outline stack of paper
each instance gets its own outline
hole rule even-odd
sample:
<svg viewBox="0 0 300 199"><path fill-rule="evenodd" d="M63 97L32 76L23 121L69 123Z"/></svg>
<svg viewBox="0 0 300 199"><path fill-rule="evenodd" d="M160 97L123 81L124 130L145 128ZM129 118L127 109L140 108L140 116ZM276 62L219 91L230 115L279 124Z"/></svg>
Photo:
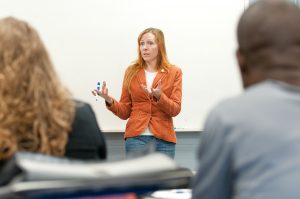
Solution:
<svg viewBox="0 0 300 199"><path fill-rule="evenodd" d="M189 169L178 168L174 160L165 155L158 153L149 154L142 157L112 162L86 162L48 156L39 154L25 153L17 153L15 157L4 166L0 173L0 198L13 198L10 196L22 196L22 198L45 198L50 199L59 197L64 198L91 197L114 194L133 193L140 194L161 189L167 189L186 188L190 185L190 180L193 174Z"/></svg>

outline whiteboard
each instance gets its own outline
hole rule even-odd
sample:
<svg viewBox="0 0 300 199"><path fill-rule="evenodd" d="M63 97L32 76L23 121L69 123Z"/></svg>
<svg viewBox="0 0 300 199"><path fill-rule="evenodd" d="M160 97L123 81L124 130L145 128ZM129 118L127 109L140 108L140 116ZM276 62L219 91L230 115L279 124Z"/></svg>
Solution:
<svg viewBox="0 0 300 199"><path fill-rule="evenodd" d="M239 94L242 89L238 68L235 58L236 42L236 27L238 19L245 7L247 1L235 0L218 0L214 1L192 0L74 0L1 0L0 17L13 16L27 21L37 29L48 50L57 71L62 81L71 91L76 98L90 103L94 109L101 129L106 132L124 131L126 122L120 119L107 110L103 101L96 101L91 94L91 90L96 87L96 82L106 80L110 93L114 98L119 99L121 94L122 81L125 69L137 56L137 38L140 32L146 28L151 27L161 28L165 35L167 51L170 62L180 67L183 72L183 89L182 110L180 114L174 118L174 125L177 131L197 131L202 130L204 121L209 110L223 99Z"/></svg>

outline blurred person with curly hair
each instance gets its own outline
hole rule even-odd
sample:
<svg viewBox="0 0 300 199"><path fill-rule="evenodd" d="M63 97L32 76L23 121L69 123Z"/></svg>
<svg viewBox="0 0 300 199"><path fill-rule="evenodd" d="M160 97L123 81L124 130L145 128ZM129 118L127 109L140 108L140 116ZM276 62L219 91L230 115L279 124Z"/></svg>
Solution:
<svg viewBox="0 0 300 199"><path fill-rule="evenodd" d="M84 159L106 159L106 150L104 138L99 128L93 111L90 105L83 102L73 100L70 92L62 85L51 61L47 51L36 30L27 23L12 17L0 19L0 130L0 160L4 160L10 158L16 151L27 151L41 153L56 156L66 156L71 158Z"/></svg>

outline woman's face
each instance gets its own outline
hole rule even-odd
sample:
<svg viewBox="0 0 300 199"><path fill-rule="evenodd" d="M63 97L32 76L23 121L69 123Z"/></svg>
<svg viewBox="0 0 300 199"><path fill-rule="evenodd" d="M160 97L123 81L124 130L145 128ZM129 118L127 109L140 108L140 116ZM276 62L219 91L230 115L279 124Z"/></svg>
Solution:
<svg viewBox="0 0 300 199"><path fill-rule="evenodd" d="M158 53L158 46L156 42L156 40L154 34L150 33L145 33L142 37L140 41L140 50L142 57L143 58L145 62L149 62L156 61Z"/></svg>

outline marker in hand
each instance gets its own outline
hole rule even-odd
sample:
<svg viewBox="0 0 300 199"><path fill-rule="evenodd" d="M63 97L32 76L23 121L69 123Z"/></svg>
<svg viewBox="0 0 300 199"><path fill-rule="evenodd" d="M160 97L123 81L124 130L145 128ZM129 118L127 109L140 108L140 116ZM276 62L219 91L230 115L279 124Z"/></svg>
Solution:
<svg viewBox="0 0 300 199"><path fill-rule="evenodd" d="M106 86L106 81L103 81L102 87L100 84L102 83L98 82L97 85L96 89L97 87L97 89L92 90L92 93L95 97L96 95L96 100L97 102L99 97L100 97L104 99L109 105L113 104L113 98L108 95L108 90Z"/></svg>
<svg viewBox="0 0 300 199"><path fill-rule="evenodd" d="M99 92L101 88L101 84L99 80L97 83L97 89ZM99 95L97 94L94 96L96 97L96 101L98 101Z"/></svg>

